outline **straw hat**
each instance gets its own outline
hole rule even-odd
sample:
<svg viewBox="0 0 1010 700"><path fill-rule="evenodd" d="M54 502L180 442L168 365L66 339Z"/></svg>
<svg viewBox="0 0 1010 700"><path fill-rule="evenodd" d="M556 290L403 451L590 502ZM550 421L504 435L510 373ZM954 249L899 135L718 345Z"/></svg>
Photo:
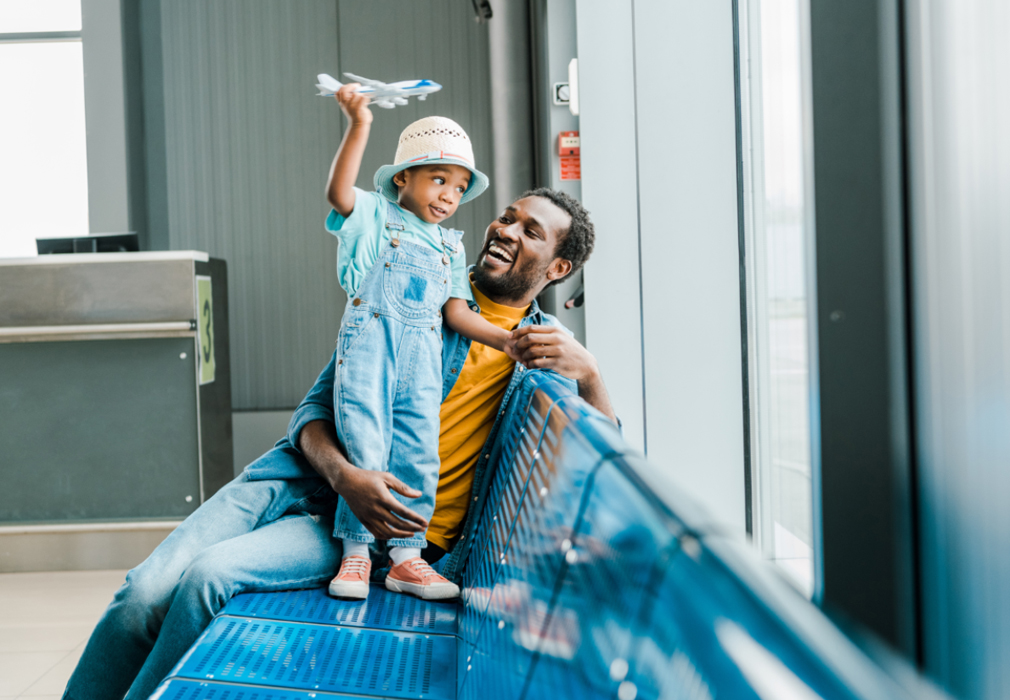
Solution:
<svg viewBox="0 0 1010 700"><path fill-rule="evenodd" d="M489 186L488 178L475 168L472 145L465 131L453 120L443 117L433 116L418 120L406 127L400 136L393 164L380 167L375 173L374 184L385 197L394 202L398 201L398 186L392 181L395 174L414 166L444 163L457 165L467 168L473 175L466 191L460 200L461 204L476 198Z"/></svg>

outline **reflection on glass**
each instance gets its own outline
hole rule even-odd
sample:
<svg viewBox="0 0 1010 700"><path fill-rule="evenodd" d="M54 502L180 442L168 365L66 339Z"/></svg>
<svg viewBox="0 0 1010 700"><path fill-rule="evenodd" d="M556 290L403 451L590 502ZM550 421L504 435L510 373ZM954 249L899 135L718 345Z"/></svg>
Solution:
<svg viewBox="0 0 1010 700"><path fill-rule="evenodd" d="M78 236L89 234L83 63L81 41L28 43L0 43L0 93L7 108L0 110L0 257L35 256L35 237Z"/></svg>
<svg viewBox="0 0 1010 700"><path fill-rule="evenodd" d="M0 34L11 33L80 31L82 27L80 0L0 0Z"/></svg>
<svg viewBox="0 0 1010 700"><path fill-rule="evenodd" d="M813 588L809 390L809 368L806 279L806 241L810 232L805 230L802 47L801 3L806 0L753 0L749 1L745 61L749 61L749 82L744 89L749 123L745 125L750 142L748 170L748 261L752 399L753 478L755 504L754 535L764 555L780 565L808 596Z"/></svg>

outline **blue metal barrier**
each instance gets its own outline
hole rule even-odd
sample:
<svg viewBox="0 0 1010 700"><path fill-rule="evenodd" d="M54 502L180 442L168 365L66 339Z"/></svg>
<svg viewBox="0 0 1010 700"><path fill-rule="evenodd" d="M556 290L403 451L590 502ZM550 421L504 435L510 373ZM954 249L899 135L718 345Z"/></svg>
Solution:
<svg viewBox="0 0 1010 700"><path fill-rule="evenodd" d="M900 685L862 653L818 611L739 544L722 536L701 510L666 485L662 473L628 448L611 422L543 373L532 372L514 398L524 407L501 433L502 447L464 569L461 604L424 602L374 586L366 602L336 601L322 589L241 595L231 600L155 694L163 700L297 700L341 695L442 700L555 700L562 698L636 700L667 698L902 698L922 696L921 686Z"/></svg>

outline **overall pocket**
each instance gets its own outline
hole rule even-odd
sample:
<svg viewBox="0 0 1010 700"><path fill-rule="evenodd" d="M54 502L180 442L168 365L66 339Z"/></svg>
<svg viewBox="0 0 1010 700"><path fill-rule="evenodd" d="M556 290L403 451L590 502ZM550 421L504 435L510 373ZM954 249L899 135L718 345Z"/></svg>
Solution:
<svg viewBox="0 0 1010 700"><path fill-rule="evenodd" d="M420 263L386 262L383 272L383 282L384 292L387 303L399 313L408 318L420 318L433 315L441 308L448 296L448 266Z"/></svg>
<svg viewBox="0 0 1010 700"><path fill-rule="evenodd" d="M340 357L346 356L357 342L366 332L375 319L375 315L370 311L368 305L361 305L345 313L338 336L337 349Z"/></svg>

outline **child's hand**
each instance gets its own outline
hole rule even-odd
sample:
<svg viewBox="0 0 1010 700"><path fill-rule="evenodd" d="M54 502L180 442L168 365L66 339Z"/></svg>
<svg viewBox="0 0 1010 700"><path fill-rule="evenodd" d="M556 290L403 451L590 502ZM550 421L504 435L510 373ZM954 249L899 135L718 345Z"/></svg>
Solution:
<svg viewBox="0 0 1010 700"><path fill-rule="evenodd" d="M357 83L349 83L341 86L335 94L335 98L351 124L368 124L372 122L373 116L368 106L371 100L367 97L356 92L362 86Z"/></svg>
<svg viewBox="0 0 1010 700"><path fill-rule="evenodd" d="M515 362L522 363L522 360L520 352L517 347L518 338L517 340L511 332L508 338L505 342L503 350L508 357Z"/></svg>

